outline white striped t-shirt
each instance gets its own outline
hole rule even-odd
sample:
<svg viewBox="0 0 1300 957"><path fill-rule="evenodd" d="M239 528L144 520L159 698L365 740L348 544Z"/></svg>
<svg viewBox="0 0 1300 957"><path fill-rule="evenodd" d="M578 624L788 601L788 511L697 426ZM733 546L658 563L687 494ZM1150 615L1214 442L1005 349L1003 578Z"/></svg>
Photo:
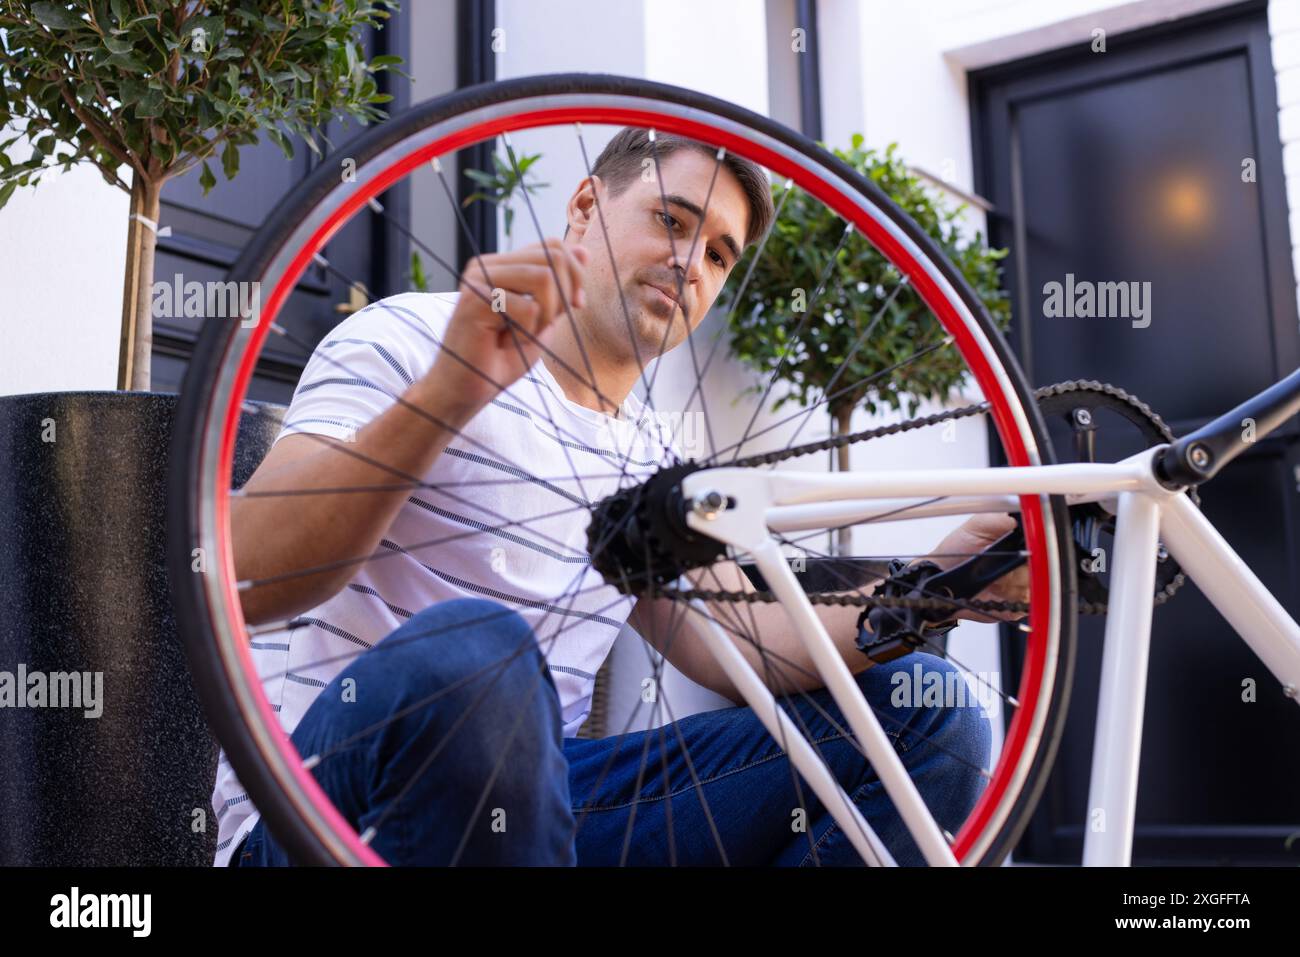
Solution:
<svg viewBox="0 0 1300 957"><path fill-rule="evenodd" d="M415 489L382 537L379 551L387 557L359 565L354 577L334 597L294 618L284 630L257 635L251 650L266 693L286 733L291 733L322 688L353 658L391 633L413 614L437 602L461 596L490 597L519 612L533 627L560 696L564 736L573 737L588 715L595 675L630 613L634 599L619 594L591 568L586 549L587 506L622 487L644 479L677 448L668 422L629 394L617 419L569 400L540 358L529 371L483 408L437 458L423 481L440 487ZM276 440L294 432L312 432L344 439L385 410L431 367L458 293L404 293L373 304L345 319L322 341L308 361ZM219 824L216 865L223 867L259 817L222 750L212 802Z"/></svg>

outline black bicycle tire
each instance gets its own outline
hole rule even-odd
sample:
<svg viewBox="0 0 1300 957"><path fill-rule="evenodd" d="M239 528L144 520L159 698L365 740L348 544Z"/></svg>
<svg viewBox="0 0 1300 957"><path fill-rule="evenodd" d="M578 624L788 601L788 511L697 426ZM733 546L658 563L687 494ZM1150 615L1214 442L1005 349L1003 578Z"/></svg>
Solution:
<svg viewBox="0 0 1300 957"><path fill-rule="evenodd" d="M278 784L252 743L212 641L205 640L213 614L208 595L189 565L199 530L198 502L191 484L200 467L200 441L209 424L207 397L197 386L212 380L227 354L238 324L207 321L201 331L183 381L169 461L168 529L170 581L177 625L208 720L250 796L280 843L305 864L337 863L312 830L295 814L277 805ZM428 126L485 105L550 94L613 94L671 102L725 118L765 134L832 171L872 201L921 250L956 291L985 334L1027 416L1043 465L1055 462L1052 448L1023 371L974 291L933 240L872 182L801 134L739 106L694 91L641 79L607 74L577 73L523 77L466 87L418 105L360 136L348 148L359 169L371 158ZM998 835L976 864L998 865L1022 835L1053 765L1067 712L1075 662L1076 626L1076 581L1068 516L1063 496L1046 496L1056 537L1062 610L1059 626L1057 667L1042 736L1023 785ZM324 163L279 202L226 275L227 280L253 275L277 252L304 216L338 184L338 170Z"/></svg>

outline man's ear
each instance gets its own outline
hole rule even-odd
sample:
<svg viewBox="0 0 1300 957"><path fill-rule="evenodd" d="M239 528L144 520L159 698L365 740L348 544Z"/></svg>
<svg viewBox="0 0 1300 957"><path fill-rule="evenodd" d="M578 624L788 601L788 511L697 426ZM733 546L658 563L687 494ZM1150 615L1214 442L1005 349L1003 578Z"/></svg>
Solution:
<svg viewBox="0 0 1300 957"><path fill-rule="evenodd" d="M566 206L566 226L565 237L567 238L570 230L575 231L578 239L584 235L597 215L596 201L597 197L596 190L601 190L600 199L604 202L604 188L599 176L590 176L581 181Z"/></svg>

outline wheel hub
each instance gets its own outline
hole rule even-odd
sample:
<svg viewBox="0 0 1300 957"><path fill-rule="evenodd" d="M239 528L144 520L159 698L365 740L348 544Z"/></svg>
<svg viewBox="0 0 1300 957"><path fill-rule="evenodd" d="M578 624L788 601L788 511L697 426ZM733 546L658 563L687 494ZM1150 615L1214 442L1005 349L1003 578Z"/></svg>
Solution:
<svg viewBox="0 0 1300 957"><path fill-rule="evenodd" d="M639 594L647 588L673 582L686 570L711 565L726 555L726 544L695 531L686 524L685 514L690 508L705 513L726 507L728 501L719 493L710 493L698 503L685 499L680 485L686 476L707 467L692 459L675 465L662 467L643 483L619 491L603 499L594 507L587 533L587 545L593 566L608 582L626 594Z"/></svg>

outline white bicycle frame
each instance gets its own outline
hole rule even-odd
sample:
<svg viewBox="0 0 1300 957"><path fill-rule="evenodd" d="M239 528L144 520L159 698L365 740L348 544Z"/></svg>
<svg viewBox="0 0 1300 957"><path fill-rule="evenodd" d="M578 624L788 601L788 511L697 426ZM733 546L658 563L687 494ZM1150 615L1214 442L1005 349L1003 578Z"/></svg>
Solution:
<svg viewBox="0 0 1300 957"><path fill-rule="evenodd" d="M1300 699L1300 627L1184 493L1165 488L1153 475L1153 458L1166 448L1163 444L1116 463L839 474L719 467L692 472L681 482L684 499L697 501L713 490L731 497L736 504L711 516L688 509L685 520L694 529L749 554L805 642L816 668L929 865L956 865L949 838L940 830L796 578L772 533L816 529L869 520L911 519L939 515L1019 511L1021 495L1064 495L1068 504L1098 502L1116 518L1089 800L1090 820L1100 811L1105 827L1085 831L1083 866L1130 864L1158 548L1160 542L1279 681L1286 697ZM869 864L895 864L890 854L760 678L699 600L689 603L699 614L687 618L735 685Z"/></svg>

